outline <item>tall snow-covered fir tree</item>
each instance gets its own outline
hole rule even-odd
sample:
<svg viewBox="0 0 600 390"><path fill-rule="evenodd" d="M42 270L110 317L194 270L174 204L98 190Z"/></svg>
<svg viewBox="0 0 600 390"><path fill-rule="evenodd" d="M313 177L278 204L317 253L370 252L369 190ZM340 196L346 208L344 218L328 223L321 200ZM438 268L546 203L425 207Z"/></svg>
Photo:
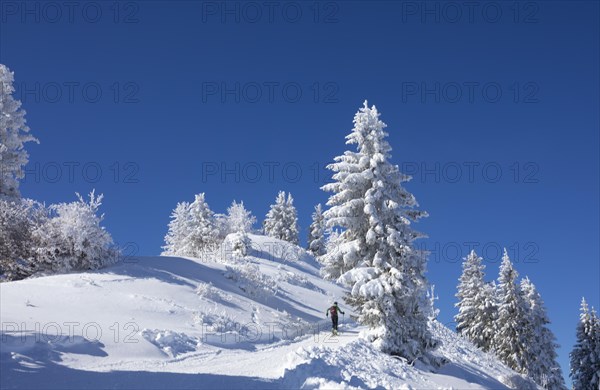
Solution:
<svg viewBox="0 0 600 390"><path fill-rule="evenodd" d="M309 233L307 243L307 249L313 256L317 257L321 256L326 253L325 230L325 222L322 210L323 209L320 203L315 206L315 210L312 215L312 222L309 228Z"/></svg>
<svg viewBox="0 0 600 390"><path fill-rule="evenodd" d="M498 315L496 325L496 331L493 343L493 348L498 358L509 367L518 372L525 373L523 371L526 366L527 353L523 334L526 323L526 311L517 281L518 273L514 268L505 248L504 251L498 281Z"/></svg>
<svg viewBox="0 0 600 390"><path fill-rule="evenodd" d="M25 111L21 107L21 103L17 100L13 98L14 89L13 85L14 79L13 73L4 65L0 63L0 196L19 197L19 179L24 177L23 167L28 163L28 154L24 148L24 144L31 141L38 142L29 132L29 128L26 124L25 115Z"/></svg>
<svg viewBox="0 0 600 390"><path fill-rule="evenodd" d="M380 114L374 106L369 108L366 101L354 117L354 128L346 138L348 144L356 145L358 151L347 151L327 167L334 172L334 182L323 186L324 190L333 192L328 202L329 208L325 213L328 227L342 229L335 248L323 256L325 277L338 280L352 288L345 301L355 309L358 322L369 327L366 338L382 351L412 360L419 358L427 360L427 352L437 344L428 330L427 319L428 302L426 296L428 285L425 275L426 260L421 251L415 248L413 241L423 235L413 230L410 223L427 214L415 209L417 203L413 195L406 191L400 184L411 179L389 162L391 148L386 139L385 125L379 118Z"/></svg>
<svg viewBox="0 0 600 390"><path fill-rule="evenodd" d="M165 246L162 247L163 251L162 255L180 255L184 256L189 254L184 252L184 246L187 238L191 232L191 221L190 202L180 202L172 212L171 217L168 227L168 231L165 237Z"/></svg>
<svg viewBox="0 0 600 390"><path fill-rule="evenodd" d="M576 343L570 355L570 376L572 379L574 390L597 390L600 382L600 358L598 341L598 335L600 331L600 324L597 316L594 310L590 311L586 301L582 298L580 318L576 331Z"/></svg>
<svg viewBox="0 0 600 390"><path fill-rule="evenodd" d="M456 295L459 300L455 305L458 309L458 314L454 317L456 324L456 328L457 332L485 351L489 350L494 331L494 322L497 308L495 300L495 294L484 281L484 274L485 266L482 258L477 255L474 250L465 258L463 265L463 271L459 280L458 291Z"/></svg>
<svg viewBox="0 0 600 390"><path fill-rule="evenodd" d="M333 192L327 203L329 209L324 212L327 229L340 228L339 234L335 237L336 243L321 259L323 276L327 279L336 280L343 274L360 264L365 254L366 240L369 217L364 210L366 193L372 186L373 177L369 173L371 160L368 153L375 154L365 145L372 127L380 127L379 131L383 131L384 124L378 120L378 115L373 116L365 101L364 107L354 116L354 127L351 133L346 136L346 144L358 146L356 150L346 150L343 155L334 158L334 163L327 165L328 169L334 172L332 177L334 181L321 188L328 192ZM399 181L408 181L407 177L400 176Z"/></svg>
<svg viewBox="0 0 600 390"><path fill-rule="evenodd" d="M549 321L544 303L534 284L527 277L521 280L521 291L526 311L526 325L524 329L524 340L526 355L524 372L539 385L546 389L567 390L561 369L556 360L557 358L556 348L558 348L555 336L548 327Z"/></svg>
<svg viewBox="0 0 600 390"><path fill-rule="evenodd" d="M296 209L293 204L293 199L290 192L288 195L286 200L286 194L284 191L280 191L276 199L276 203L271 206L263 223L263 228L265 235L287 241L294 244L298 244L299 240L298 236L299 232Z"/></svg>

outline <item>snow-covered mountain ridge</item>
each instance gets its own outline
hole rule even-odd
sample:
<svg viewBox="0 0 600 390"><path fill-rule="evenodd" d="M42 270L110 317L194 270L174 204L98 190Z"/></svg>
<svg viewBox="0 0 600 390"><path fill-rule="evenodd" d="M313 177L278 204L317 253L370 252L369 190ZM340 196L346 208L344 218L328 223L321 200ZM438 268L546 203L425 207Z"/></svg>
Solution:
<svg viewBox="0 0 600 390"><path fill-rule="evenodd" d="M359 337L361 328L348 319L352 311L343 304L344 289L319 277L318 263L301 248L269 237L250 235L252 249L245 259L232 259L229 253L220 253L217 258L145 257L126 259L121 263L99 271L48 276L0 284L0 317L2 322L0 352L0 387L5 388L113 388L117 389L282 388L495 389L538 388L436 321L431 324L433 335L442 342L436 353L450 362L438 369L397 359L381 353ZM346 313L337 337L331 336L325 309L337 299Z"/></svg>

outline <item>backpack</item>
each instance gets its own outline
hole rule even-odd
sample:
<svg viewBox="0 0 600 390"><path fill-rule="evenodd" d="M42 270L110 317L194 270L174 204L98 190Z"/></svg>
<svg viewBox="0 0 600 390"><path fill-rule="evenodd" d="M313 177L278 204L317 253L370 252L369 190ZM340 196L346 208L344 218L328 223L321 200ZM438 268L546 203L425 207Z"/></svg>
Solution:
<svg viewBox="0 0 600 390"><path fill-rule="evenodd" d="M336 316L338 315L337 311L337 307L335 306L333 306L329 308L329 313L330 311L331 316Z"/></svg>

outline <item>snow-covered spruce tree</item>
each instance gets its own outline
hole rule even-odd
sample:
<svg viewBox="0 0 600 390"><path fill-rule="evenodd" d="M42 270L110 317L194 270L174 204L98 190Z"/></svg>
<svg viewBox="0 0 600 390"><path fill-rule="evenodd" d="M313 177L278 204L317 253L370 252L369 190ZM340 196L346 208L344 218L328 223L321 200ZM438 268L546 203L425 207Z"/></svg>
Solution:
<svg viewBox="0 0 600 390"><path fill-rule="evenodd" d="M287 199L284 191L280 191L276 199L276 203L271 206L263 223L263 230L266 235L283 240L287 241L294 244L298 244L298 234L299 230L297 220L297 212L293 204L293 200L291 193L287 195Z"/></svg>
<svg viewBox="0 0 600 390"><path fill-rule="evenodd" d="M582 298L580 318L577 326L576 343L570 355L570 377L572 378L574 390L597 390L600 382L600 355L597 354L599 348L597 343L598 327L599 327L598 318L594 311L590 312L586 301Z"/></svg>
<svg viewBox="0 0 600 390"><path fill-rule="evenodd" d="M495 294L490 294L490 288L486 284L484 280L484 272L485 266L482 258L477 255L474 250L465 258L463 265L463 271L459 280L458 291L456 296L459 300L455 305L458 309L458 314L454 317L456 324L456 328L457 332L485 351L489 350L494 331L494 319L497 308L495 302Z"/></svg>
<svg viewBox="0 0 600 390"><path fill-rule="evenodd" d="M429 304L426 297L428 285L424 275L426 260L422 253L414 247L413 241L423 236L411 228L410 223L427 214L415 209L417 203L414 197L402 187L401 183L407 181L409 177L401 173L398 167L389 163L391 147L386 139L385 125L379 118L379 114L375 106L369 108L366 101L354 118L354 129L347 137L347 144L356 144L357 152L346 152L327 168L333 171L335 182L322 187L327 191L335 192L328 201L330 209L324 212L329 228L340 227L342 231L335 250L325 255L325 277L335 278L352 288L345 301L355 309L358 322L369 327L365 335L380 350L412 360L419 358L428 361L427 351L437 345L428 329L427 309Z"/></svg>
<svg viewBox="0 0 600 390"><path fill-rule="evenodd" d="M168 231L165 237L165 246L162 247L163 251L162 255L166 256L173 255L180 255L184 256L188 254L183 252L186 241L191 232L192 225L191 224L191 219L190 202L180 202L172 212L170 217L171 217L168 227Z"/></svg>
<svg viewBox="0 0 600 390"><path fill-rule="evenodd" d="M284 239L285 240L291 243L298 245L299 241L299 229L298 222L297 211L293 203L293 199L291 193L288 194L286 202L285 225L289 228L284 232L286 233Z"/></svg>
<svg viewBox="0 0 600 390"><path fill-rule="evenodd" d="M285 211L285 205L286 195L284 191L280 191L277 196L275 203L271 205L269 210L263 222L263 230L264 234L268 236L282 239L284 234L283 232L285 228L283 224L284 217Z"/></svg>
<svg viewBox="0 0 600 390"><path fill-rule="evenodd" d="M251 232L256 219L251 212L245 209L243 202L238 203L234 201L228 209L228 212L223 221L224 230L227 235L223 240L222 247L224 258L228 260L241 258L247 255L251 248L251 241L247 233ZM233 256L228 256L229 253Z"/></svg>
<svg viewBox="0 0 600 390"><path fill-rule="evenodd" d="M334 163L327 165L328 169L334 172L332 177L334 181L323 186L322 190L333 193L327 203L329 209L324 212L327 229L341 228L335 239L335 245L329 246L327 253L319 259L323 265L321 272L325 279L336 280L343 274L360 264L365 254L364 249L366 245L366 235L369 228L368 223L369 217L365 211L365 196L368 190L372 187L373 179L371 172L371 158L368 154L375 154L364 145L367 141L372 128L377 127L382 131L384 125L378 118L374 118L365 100L364 107L359 110L354 117L354 127L351 133L346 136L346 144L357 146L356 150L346 150L343 155L334 158ZM400 176L399 181L408 181L407 177Z"/></svg>
<svg viewBox="0 0 600 390"><path fill-rule="evenodd" d="M495 281L492 281L485 284L481 293L483 311L480 312L479 325L483 333L481 340L482 344L480 348L485 351L489 351L493 349L494 336L496 331L498 312L498 289Z"/></svg>
<svg viewBox="0 0 600 390"><path fill-rule="evenodd" d="M243 201L239 203L233 201L231 205L227 210L226 223L226 230L228 234L233 233L250 233L256 221L256 217L253 216L252 213L245 208Z"/></svg>
<svg viewBox="0 0 600 390"><path fill-rule="evenodd" d="M36 245L37 265L41 270L55 272L67 272L73 270L79 270L98 269L116 260L119 254L118 250L114 247L112 237L101 225L104 215L97 215L98 210L102 203L103 195L96 196L93 190L89 195L89 203L77 193L78 201L69 203L62 203L50 206L50 217L34 231Z"/></svg>
<svg viewBox="0 0 600 390"><path fill-rule="evenodd" d="M526 311L517 281L518 273L514 268L505 248L504 250L498 281L498 315L496 325L496 331L493 343L493 349L501 361L514 370L521 373L528 374L524 370L526 366L527 352L523 340L523 334L526 324Z"/></svg>
<svg viewBox="0 0 600 390"><path fill-rule="evenodd" d="M524 329L524 340L526 355L525 361L526 365L524 370L531 379L541 386L546 389L567 390L561 369L556 360L557 358L556 348L558 348L554 334L548 327L549 321L544 303L534 284L527 277L521 280L521 291L526 311L526 325Z"/></svg>
<svg viewBox="0 0 600 390"><path fill-rule="evenodd" d="M595 384L600 389L600 318L592 306L591 314L592 318L592 344L595 346L594 351L595 356L594 359L595 364L594 367L595 376L592 379L592 384Z"/></svg>
<svg viewBox="0 0 600 390"><path fill-rule="evenodd" d="M212 254L218 249L219 239L219 231L217 227L214 214L205 200L205 194L202 193L195 196L195 200L189 206L189 222L190 226L189 233L182 242L182 255L192 256L200 258Z"/></svg>
<svg viewBox="0 0 600 390"><path fill-rule="evenodd" d="M590 318L591 326L590 324L589 336L591 348L591 355L588 361L591 366L590 371L592 373L590 382L591 388L600 388L600 320L593 306L590 311Z"/></svg>
<svg viewBox="0 0 600 390"><path fill-rule="evenodd" d="M19 180L24 176L23 167L28 163L28 154L24 148L24 144L31 141L38 142L30 133L25 118L25 111L21 109L21 103L17 100L13 98L14 89L13 85L14 79L13 73L4 65L0 63L0 196L19 197Z"/></svg>
<svg viewBox="0 0 600 390"><path fill-rule="evenodd" d="M322 256L326 252L325 231L325 223L323 215L322 208L320 203L315 206L315 210L312 215L312 222L309 228L309 233L307 242L308 244L307 249L309 253L316 257Z"/></svg>

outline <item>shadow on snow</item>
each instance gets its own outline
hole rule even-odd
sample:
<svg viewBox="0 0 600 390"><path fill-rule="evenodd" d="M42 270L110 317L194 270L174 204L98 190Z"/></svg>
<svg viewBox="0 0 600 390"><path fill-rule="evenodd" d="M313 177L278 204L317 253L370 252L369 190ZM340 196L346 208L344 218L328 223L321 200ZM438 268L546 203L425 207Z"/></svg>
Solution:
<svg viewBox="0 0 600 390"><path fill-rule="evenodd" d="M222 375L160 372L136 371L120 371L98 372L74 369L60 364L65 353L90 355L96 357L107 357L103 344L75 337L70 340L65 337L52 341L38 341L42 339L31 333L22 337L0 332L2 342L0 350L0 388L5 389L153 389L270 389L281 388L281 383L254 377L238 377Z"/></svg>

